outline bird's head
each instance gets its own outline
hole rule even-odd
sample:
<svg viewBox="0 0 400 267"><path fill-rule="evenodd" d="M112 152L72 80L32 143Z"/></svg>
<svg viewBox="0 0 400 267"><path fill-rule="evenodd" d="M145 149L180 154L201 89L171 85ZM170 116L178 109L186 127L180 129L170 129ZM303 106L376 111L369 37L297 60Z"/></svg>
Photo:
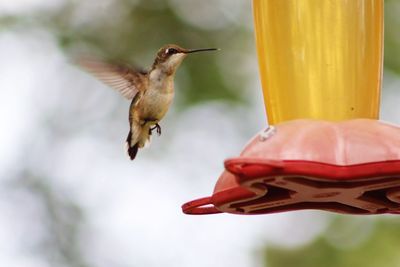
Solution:
<svg viewBox="0 0 400 267"><path fill-rule="evenodd" d="M191 53L206 51L210 51L219 50L216 48L194 49L186 49L173 44L168 44L159 49L157 56L153 64L153 68L159 68L168 73L173 74L179 66L180 64L187 55Z"/></svg>

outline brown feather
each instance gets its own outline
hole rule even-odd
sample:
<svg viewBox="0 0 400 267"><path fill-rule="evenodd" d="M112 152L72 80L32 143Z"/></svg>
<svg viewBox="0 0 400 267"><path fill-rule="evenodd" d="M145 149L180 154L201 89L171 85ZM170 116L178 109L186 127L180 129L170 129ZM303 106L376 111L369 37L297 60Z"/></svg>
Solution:
<svg viewBox="0 0 400 267"><path fill-rule="evenodd" d="M140 70L136 70L126 65L122 65L106 63L105 62L90 58L80 58L76 63L92 74L104 83L122 94L126 98L130 100L134 98L137 93L142 90L141 84L145 77L145 73Z"/></svg>

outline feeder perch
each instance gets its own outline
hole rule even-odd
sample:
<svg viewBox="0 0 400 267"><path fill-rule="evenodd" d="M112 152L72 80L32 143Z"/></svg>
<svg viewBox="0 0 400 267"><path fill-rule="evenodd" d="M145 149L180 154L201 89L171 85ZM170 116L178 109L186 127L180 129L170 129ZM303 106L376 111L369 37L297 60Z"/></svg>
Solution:
<svg viewBox="0 0 400 267"><path fill-rule="evenodd" d="M297 120L278 124L263 131L252 139L239 157L225 160L225 168L216 185L212 196L189 202L183 205L183 212L190 214L204 214L224 212L239 214L261 214L306 209L317 209L341 213L362 214L400 213L400 127L374 120L360 119L337 123L317 120Z"/></svg>
<svg viewBox="0 0 400 267"><path fill-rule="evenodd" d="M314 209L349 214L400 214L400 127L378 120L383 58L383 0L296 0L253 0L253 4L256 38L261 79L269 126L254 137L244 149L240 156L225 160L225 169L216 184L212 196L191 201L181 206L185 214L206 214L226 212L236 214L265 214L306 209Z"/></svg>

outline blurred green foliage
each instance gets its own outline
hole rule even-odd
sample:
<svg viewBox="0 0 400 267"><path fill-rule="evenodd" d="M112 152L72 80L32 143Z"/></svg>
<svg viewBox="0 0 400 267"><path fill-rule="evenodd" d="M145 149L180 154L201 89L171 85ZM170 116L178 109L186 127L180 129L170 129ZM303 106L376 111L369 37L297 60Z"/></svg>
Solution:
<svg viewBox="0 0 400 267"><path fill-rule="evenodd" d="M400 13L400 1L396 0L385 0L385 40L384 51L385 55L384 59L385 67L390 70L400 75L400 23L399 17Z"/></svg>
<svg viewBox="0 0 400 267"><path fill-rule="evenodd" d="M223 50L219 52L195 55L184 62L177 74L177 85L179 92L175 106L182 110L192 105L207 101L219 100L240 104L246 103L246 92L243 87L255 76L249 74L243 59L250 54L255 58L255 49L252 30L240 21L233 21L222 27L209 28L197 27L178 16L174 9L179 1L137 0L111 1L111 5L100 8L102 1L90 7L83 8L84 1L66 1L63 6L47 11L43 10L22 16L0 16L0 30L35 28L43 29L52 33L67 56L73 57L77 52L92 53L105 58L128 62L143 67L150 66L158 48L167 43L175 43L189 48L218 47ZM392 219L380 219L373 222L371 229L362 228L371 225L371 221L359 222L358 226L368 234L364 239L352 246L342 246L339 241L334 242L330 236L345 232L352 238L355 231L346 231L356 217L338 216L324 233L311 243L302 247L290 249L268 246L265 251L265 263L270 267L301 266L360 266L367 267L400 265L400 255L398 251L400 244L400 221ZM51 247L49 258L57 256L56 262L64 262L64 266L86 266L86 261L80 252L76 242L83 216L78 205L69 199L60 198L52 193L54 189L42 184L39 178L32 178L26 186L45 207L47 221L50 231L45 250ZM385 0L385 68L400 74L400 0ZM33 173L31 166L20 166L27 173ZM251 15L250 4L243 12ZM64 137L55 134L61 143ZM25 178L33 175L24 174Z"/></svg>
<svg viewBox="0 0 400 267"><path fill-rule="evenodd" d="M292 249L287 249L275 247L268 247L265 254L266 266L273 267L290 267L294 266L301 267L332 267L336 266L347 267L360 266L367 267L400 266L400 256L399 252L400 242L400 237L399 233L400 225L400 220L396 219L383 219L372 222L372 229L368 231L362 227L368 224L371 224L370 220L359 221L358 225L364 233L369 233L362 239L349 245L341 239L333 241L329 236L341 235L352 223L355 218L339 216L332 223L325 234L318 238L310 244L300 247ZM355 231L347 232L347 239L357 238L357 229L352 229Z"/></svg>
<svg viewBox="0 0 400 267"><path fill-rule="evenodd" d="M70 60L81 54L132 64L142 68L150 67L159 48L168 43L175 43L188 48L198 48L217 47L222 49L218 52L194 54L187 58L178 70L175 82L177 92L173 107L178 111L183 111L191 106L209 101L225 101L235 105L242 105L248 103L244 88L253 77L243 65L249 54L255 54L252 29L241 21L251 17L251 3L230 2L228 10L221 10L220 1L209 2L205 8L215 11L213 19L227 22L220 25L211 25L206 11L197 24L175 10L181 5L196 11L197 1L175 0L115 0L93 1L65 0L60 1L61 5L48 8L33 8L18 14L0 15L0 32L13 32L20 36L31 35L40 40L43 36L53 40ZM97 139L99 143L104 143L104 136L110 135L114 139L120 125L127 127L127 101L115 93L114 102L104 98L101 91L97 96L92 91L73 88L62 87L64 69L51 73L60 85L58 89L44 83L39 86L46 89L49 95L41 96L36 108L44 111L40 115L41 124L38 128L43 129L45 136L34 131L24 143L30 149L18 161L16 181L8 190L23 190L25 195L29 195L29 202L38 206L41 212L32 224L40 224L46 229L36 237L34 233L23 238L34 243L34 251L51 266L72 266L76 267L103 266L92 262L97 256L85 254L87 249L81 245L86 236L85 228L87 210L74 194L70 194L61 181L54 179L57 168L52 162L64 162L60 151L81 136L88 135L90 140L101 131L103 135ZM154 150L157 156L166 157L162 149ZM98 108L98 100L103 104L102 109ZM17 203L16 210L24 211ZM116 263L111 266L127 266ZM131 173L139 175L136 170ZM171 117L177 114L170 112ZM244 5L249 8L239 8Z"/></svg>
<svg viewBox="0 0 400 267"><path fill-rule="evenodd" d="M69 2L63 7L48 16L37 16L38 21L53 32L58 39L60 46L70 55L74 53L77 48L89 53L95 52L105 58L129 63L142 68L150 67L157 51L163 44L174 43L189 48L219 47L222 51L214 53L208 53L192 56L181 66L177 76L177 85L180 89L178 107L183 108L203 101L216 100L233 101L233 103L243 103L245 99L241 89L246 83L246 75L237 75L236 66L220 66L221 54L232 49L238 49L246 53L247 47L252 45L252 32L241 25L232 23L226 27L218 29L207 29L196 27L184 21L173 11L174 5L164 1L154 1L142 0L137 2L127 1L117 1L107 8L108 17L104 20L98 19L88 20L82 23L76 23L76 15L83 8L79 2ZM228 84L224 81L223 76L229 77L234 80ZM182 79L186 79L184 85L180 87ZM179 72L184 72L185 77L180 77Z"/></svg>

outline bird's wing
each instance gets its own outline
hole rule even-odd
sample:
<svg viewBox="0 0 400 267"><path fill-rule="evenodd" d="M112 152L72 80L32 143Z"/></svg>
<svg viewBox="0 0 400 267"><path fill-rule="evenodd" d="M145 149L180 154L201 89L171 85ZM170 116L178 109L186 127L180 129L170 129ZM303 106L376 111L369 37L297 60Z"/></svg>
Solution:
<svg viewBox="0 0 400 267"><path fill-rule="evenodd" d="M78 64L99 79L104 83L109 86L121 93L124 97L131 100L135 97L138 92L142 89L140 85L142 80L145 78L143 72L135 70L133 68L123 65L111 64L90 58L91 59L86 58L84 59L82 58L77 61Z"/></svg>

